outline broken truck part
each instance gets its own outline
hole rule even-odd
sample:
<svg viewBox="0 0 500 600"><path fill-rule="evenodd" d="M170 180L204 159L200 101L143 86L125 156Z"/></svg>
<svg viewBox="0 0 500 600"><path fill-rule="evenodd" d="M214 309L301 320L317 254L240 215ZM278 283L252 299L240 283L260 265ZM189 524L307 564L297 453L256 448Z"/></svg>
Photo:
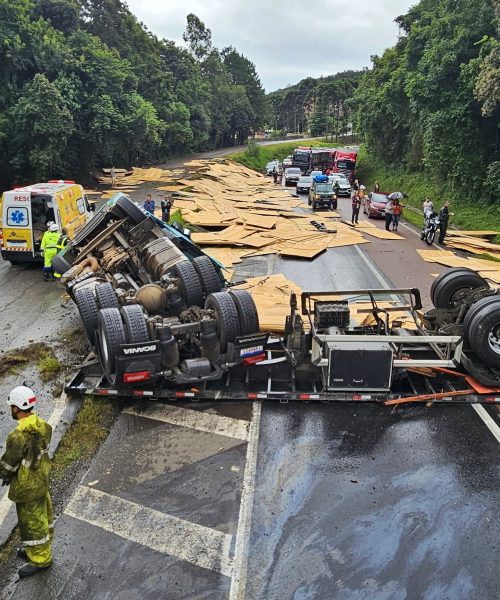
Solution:
<svg viewBox="0 0 500 600"><path fill-rule="evenodd" d="M481 277L468 269L450 269L435 280L430 293L435 308L423 314L418 289L370 290L339 290L301 293L300 304L293 293L283 335L278 337L259 331L259 317L249 291L230 289L224 283L220 265L204 254L184 233L162 223L121 194L109 201L56 261L63 272L62 282L78 307L94 357L89 359L66 388L68 393L163 398L233 399L322 400L360 400L381 401L430 396L439 401L500 402L500 294ZM358 324L354 318L360 297L369 303L363 310L372 316L370 324ZM470 376L468 381L450 375L449 371Z"/></svg>

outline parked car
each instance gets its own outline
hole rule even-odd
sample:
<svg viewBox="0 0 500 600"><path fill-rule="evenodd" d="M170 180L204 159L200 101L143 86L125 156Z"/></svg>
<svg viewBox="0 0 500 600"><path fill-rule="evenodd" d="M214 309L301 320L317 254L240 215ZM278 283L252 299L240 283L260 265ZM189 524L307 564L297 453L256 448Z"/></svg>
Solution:
<svg viewBox="0 0 500 600"><path fill-rule="evenodd" d="M324 175L314 177L309 193L308 200L308 204L315 210L320 207L324 207L332 209L337 209L337 199L333 187L333 183L328 181L328 177Z"/></svg>
<svg viewBox="0 0 500 600"><path fill-rule="evenodd" d="M341 195L350 196L351 192L351 186L344 174L336 173L329 175L329 180L335 184L335 181L338 181L339 186L339 190L336 195Z"/></svg>
<svg viewBox="0 0 500 600"><path fill-rule="evenodd" d="M314 179L310 176L301 176L298 181L297 184L297 193L308 193L311 187L313 180Z"/></svg>
<svg viewBox="0 0 500 600"><path fill-rule="evenodd" d="M380 193L370 192L365 199L363 207L363 212L368 215L369 218L378 217L385 217L385 207L388 200L388 195L385 193Z"/></svg>
<svg viewBox="0 0 500 600"><path fill-rule="evenodd" d="M274 169L276 169L276 171L279 171L281 164L279 161L275 160L266 164L266 174L268 175L272 175Z"/></svg>
<svg viewBox="0 0 500 600"><path fill-rule="evenodd" d="M285 186L294 185L296 185L302 174L300 168L294 167L290 167L285 170Z"/></svg>
<svg viewBox="0 0 500 600"><path fill-rule="evenodd" d="M283 168L285 168L285 169L292 166L292 158L294 158L290 155L283 159Z"/></svg>

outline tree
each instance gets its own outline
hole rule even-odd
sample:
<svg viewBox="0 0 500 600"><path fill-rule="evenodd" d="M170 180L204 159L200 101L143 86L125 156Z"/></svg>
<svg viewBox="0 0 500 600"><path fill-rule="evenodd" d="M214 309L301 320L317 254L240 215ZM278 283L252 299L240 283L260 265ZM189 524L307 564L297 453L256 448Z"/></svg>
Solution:
<svg viewBox="0 0 500 600"><path fill-rule="evenodd" d="M211 30L205 27L204 23L194 14L190 13L187 17L187 26L182 38L188 45L192 53L197 60L201 60L208 56L212 49L212 43Z"/></svg>

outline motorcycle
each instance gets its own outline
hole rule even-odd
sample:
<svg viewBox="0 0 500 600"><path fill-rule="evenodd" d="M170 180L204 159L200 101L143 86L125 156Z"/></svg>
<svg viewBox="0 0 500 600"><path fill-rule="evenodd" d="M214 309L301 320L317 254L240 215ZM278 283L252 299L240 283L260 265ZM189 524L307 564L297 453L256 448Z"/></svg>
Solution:
<svg viewBox="0 0 500 600"><path fill-rule="evenodd" d="M440 228L440 219L438 213L431 213L426 220L424 227L421 233L421 240L425 240L428 245L433 245L436 235Z"/></svg>

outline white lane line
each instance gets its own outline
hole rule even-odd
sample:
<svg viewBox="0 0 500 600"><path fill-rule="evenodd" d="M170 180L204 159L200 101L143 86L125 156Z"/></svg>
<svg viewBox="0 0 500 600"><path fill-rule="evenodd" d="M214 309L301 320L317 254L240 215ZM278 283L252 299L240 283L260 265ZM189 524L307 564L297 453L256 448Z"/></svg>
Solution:
<svg viewBox="0 0 500 600"><path fill-rule="evenodd" d="M482 405L478 404L472 404L472 407L499 443L500 443L500 428L495 422Z"/></svg>
<svg viewBox="0 0 500 600"><path fill-rule="evenodd" d="M361 249L358 245L354 245L355 249L367 266L379 282L384 289L390 289L390 287L386 280L382 276L379 271L373 263Z"/></svg>
<svg viewBox="0 0 500 600"><path fill-rule="evenodd" d="M229 554L232 539L231 535L154 510L95 489L80 485L71 498L64 513L74 518L105 530L122 538L150 548L156 551L191 563L195 565L230 577L232 572L232 561Z"/></svg>
<svg viewBox="0 0 500 600"><path fill-rule="evenodd" d="M254 403L252 418L249 434L243 483L239 517L234 556L234 566L229 597L229 600L246 600L246 586L248 562L249 539L250 535L255 486L257 458L261 413L261 403Z"/></svg>
<svg viewBox="0 0 500 600"><path fill-rule="evenodd" d="M66 407L67 395L63 392L59 398L54 403L55 408L54 409L47 421L54 429L59 422L59 421ZM0 499L0 527L7 516L13 504L8 498L8 489L6 489Z"/></svg>
<svg viewBox="0 0 500 600"><path fill-rule="evenodd" d="M420 237L420 233L411 227L406 224L401 222L400 225L401 225L419 237ZM439 244L435 243L434 243L431 245L440 250L444 249ZM427 243L426 246L428 246Z"/></svg>
<svg viewBox="0 0 500 600"><path fill-rule="evenodd" d="M170 405L156 404L143 405L140 409L132 408L125 409L124 413L156 420L175 425L247 441L250 422L242 420Z"/></svg>

